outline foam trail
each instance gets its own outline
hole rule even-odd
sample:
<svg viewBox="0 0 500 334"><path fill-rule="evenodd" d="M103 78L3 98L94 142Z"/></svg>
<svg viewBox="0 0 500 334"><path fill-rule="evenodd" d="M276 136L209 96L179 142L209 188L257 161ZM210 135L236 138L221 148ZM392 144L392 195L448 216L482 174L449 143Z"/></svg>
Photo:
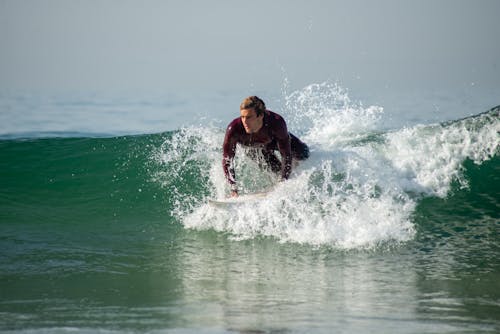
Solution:
<svg viewBox="0 0 500 334"><path fill-rule="evenodd" d="M479 163L498 153L499 118L491 114L446 125L419 126L383 133L379 131L383 113L380 107L364 107L359 103L353 103L339 86L327 84L309 86L288 96L285 110L281 111L289 122L291 131L298 134L310 145L312 156L294 169L291 180L277 184L265 200L245 204L225 210L208 206L206 197L224 197L227 193L221 166L221 148L224 130L212 128L181 131L165 143L163 163L176 163L175 173L158 178L175 184L174 196L179 199L173 213L187 228L216 230L230 233L235 239L246 239L261 236L273 237L282 242L295 242L316 245L327 245L344 249L370 247L389 242L404 242L413 238L415 231L411 218L418 200L423 196L446 196L453 180L460 180L462 162L468 157ZM261 170L238 149L236 171L241 190L250 192L269 187L275 183L274 177ZM186 173L185 169L190 163L199 164L199 182L203 182L206 190L204 195L185 194L178 189Z"/></svg>

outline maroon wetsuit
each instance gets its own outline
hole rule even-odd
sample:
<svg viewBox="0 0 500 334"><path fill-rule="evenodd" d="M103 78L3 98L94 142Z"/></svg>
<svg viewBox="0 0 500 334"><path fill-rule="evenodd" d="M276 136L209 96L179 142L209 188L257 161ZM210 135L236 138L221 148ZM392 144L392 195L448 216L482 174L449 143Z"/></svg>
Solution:
<svg viewBox="0 0 500 334"><path fill-rule="evenodd" d="M232 162L235 155L236 147L238 143L244 146L260 148L265 161L272 170L277 173L281 171L281 175L282 179L288 179L291 172L292 158L299 160L303 160L309 157L309 150L306 144L302 142L296 137L288 132L286 124L283 118L279 115L267 109L264 113L263 126L258 132L250 134L246 133L240 117L236 118L229 124L227 128L223 146L223 170L227 180L232 185L236 183L234 170L232 167ZM279 150L283 161L280 161L273 151Z"/></svg>

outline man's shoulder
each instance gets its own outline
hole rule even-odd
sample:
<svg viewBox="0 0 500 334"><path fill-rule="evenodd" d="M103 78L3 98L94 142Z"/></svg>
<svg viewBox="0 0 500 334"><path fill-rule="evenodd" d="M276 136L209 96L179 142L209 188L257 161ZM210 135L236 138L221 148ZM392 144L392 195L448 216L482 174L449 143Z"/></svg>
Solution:
<svg viewBox="0 0 500 334"><path fill-rule="evenodd" d="M270 110L266 110L266 114L267 114L269 118L270 117L274 119L283 119L283 117L277 113Z"/></svg>
<svg viewBox="0 0 500 334"><path fill-rule="evenodd" d="M241 119L242 118L238 117L234 119L228 124L228 128L231 127L238 126L242 125Z"/></svg>
<svg viewBox="0 0 500 334"><path fill-rule="evenodd" d="M286 123L283 117L277 113L274 112L269 110L266 110L267 122L269 127L275 130L282 129L280 128L285 128L286 130Z"/></svg>
<svg viewBox="0 0 500 334"><path fill-rule="evenodd" d="M238 117L234 119L227 125L226 132L230 132L232 133L240 131L243 129L242 123L240 117Z"/></svg>

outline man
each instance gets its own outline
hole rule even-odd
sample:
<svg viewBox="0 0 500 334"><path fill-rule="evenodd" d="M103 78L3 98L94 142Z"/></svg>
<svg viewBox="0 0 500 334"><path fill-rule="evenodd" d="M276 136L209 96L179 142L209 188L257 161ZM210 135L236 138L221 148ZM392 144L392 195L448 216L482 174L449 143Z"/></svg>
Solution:
<svg viewBox="0 0 500 334"><path fill-rule="evenodd" d="M286 121L279 115L266 109L265 103L261 99L256 96L251 96L244 99L240 106L240 117L236 118L228 125L225 136L223 147L223 169L225 176L231 187L231 196L238 196L234 169L232 165L236 149L238 143L244 146L253 147L260 151L269 168L276 173L280 173L282 181L289 178L292 167L292 158L298 160L306 160L309 156L309 150L308 146L293 135L287 131ZM281 157L281 162L275 154L275 150L279 150ZM257 158L256 154L251 154L252 158Z"/></svg>

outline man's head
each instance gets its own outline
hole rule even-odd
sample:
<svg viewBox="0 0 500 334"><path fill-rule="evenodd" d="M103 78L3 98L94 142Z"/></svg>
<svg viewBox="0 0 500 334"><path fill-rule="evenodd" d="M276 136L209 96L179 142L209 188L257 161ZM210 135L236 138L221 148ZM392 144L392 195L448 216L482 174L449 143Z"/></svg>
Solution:
<svg viewBox="0 0 500 334"><path fill-rule="evenodd" d="M257 116L259 116L265 112L266 108L265 104L259 97L255 96L250 96L246 98L245 98L240 105L240 110L247 109L252 109L256 112Z"/></svg>
<svg viewBox="0 0 500 334"><path fill-rule="evenodd" d="M266 108L265 103L261 99L256 96L251 96L244 99L240 105L240 113L242 122L246 132L249 133L254 133L258 132L261 128L263 124L263 119Z"/></svg>

